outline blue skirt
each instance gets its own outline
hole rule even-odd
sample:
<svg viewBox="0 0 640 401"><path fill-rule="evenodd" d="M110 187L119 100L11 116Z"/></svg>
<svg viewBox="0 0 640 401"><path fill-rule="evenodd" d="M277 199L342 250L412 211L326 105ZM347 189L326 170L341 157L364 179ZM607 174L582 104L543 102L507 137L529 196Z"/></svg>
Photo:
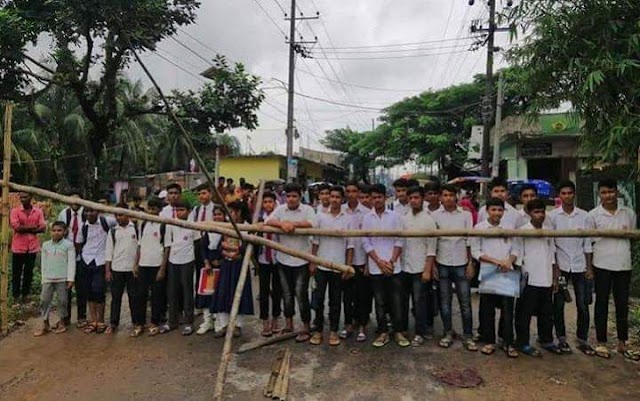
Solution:
<svg viewBox="0 0 640 401"><path fill-rule="evenodd" d="M230 313L232 306L235 291L240 275L242 262L242 258L234 261L223 259L220 269L220 277L217 289L213 295L213 301L211 305L211 313ZM253 315L254 311L252 291L250 275L248 275L242 293L239 310L239 314L246 315Z"/></svg>

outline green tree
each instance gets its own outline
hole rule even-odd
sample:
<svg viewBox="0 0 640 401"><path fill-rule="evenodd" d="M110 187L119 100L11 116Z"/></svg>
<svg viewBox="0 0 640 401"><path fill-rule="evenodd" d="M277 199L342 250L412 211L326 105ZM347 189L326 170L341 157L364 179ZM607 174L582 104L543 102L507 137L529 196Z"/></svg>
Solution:
<svg viewBox="0 0 640 401"><path fill-rule="evenodd" d="M520 73L519 90L528 97L530 113L535 114L570 101L575 113L584 121L585 145L599 158L613 163L623 157L635 160L640 140L640 5L636 0L569 0L565 1L541 0L530 0L521 2L503 17L514 24L514 32L524 32L525 38L520 40L508 54L508 60L517 67Z"/></svg>
<svg viewBox="0 0 640 401"><path fill-rule="evenodd" d="M369 133L355 131L347 127L347 128L336 129L325 132L325 137L320 141L323 145L330 149L343 153L342 164L346 169L353 168L353 173L355 178L366 182L368 181L369 170L374 166L375 156L370 152L365 151L359 143L365 139Z"/></svg>

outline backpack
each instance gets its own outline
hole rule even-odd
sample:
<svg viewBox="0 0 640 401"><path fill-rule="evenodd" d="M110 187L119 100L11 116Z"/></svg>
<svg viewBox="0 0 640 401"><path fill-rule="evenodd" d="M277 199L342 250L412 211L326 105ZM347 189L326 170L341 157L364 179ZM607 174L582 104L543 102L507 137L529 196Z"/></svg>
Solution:
<svg viewBox="0 0 640 401"><path fill-rule="evenodd" d="M104 232L108 233L109 232L111 228L108 223L106 218L100 215L99 220L101 225L104 231ZM87 241L88 229L88 224L84 224L82 227L82 235L83 241L81 245L82 245L83 248Z"/></svg>
<svg viewBox="0 0 640 401"><path fill-rule="evenodd" d="M66 219L65 223L66 223L68 227L70 226L72 217L72 211L70 207L68 207L64 210L66 210ZM86 219L84 213L81 213L81 223L84 223Z"/></svg>
<svg viewBox="0 0 640 401"><path fill-rule="evenodd" d="M114 249L115 249L116 241L116 229L115 227L110 229L110 234L111 236ZM136 241L139 238L138 229L137 225L134 224L133 226L134 228Z"/></svg>
<svg viewBox="0 0 640 401"><path fill-rule="evenodd" d="M166 225L165 223L161 223L160 228L160 242L164 247L164 241L166 229ZM144 231L147 221L143 221L141 224L140 229L140 236L144 236Z"/></svg>

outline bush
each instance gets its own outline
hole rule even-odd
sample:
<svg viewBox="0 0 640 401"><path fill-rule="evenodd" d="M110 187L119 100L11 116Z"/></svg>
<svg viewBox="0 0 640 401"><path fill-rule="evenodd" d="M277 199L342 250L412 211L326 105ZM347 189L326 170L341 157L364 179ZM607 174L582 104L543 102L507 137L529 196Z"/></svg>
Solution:
<svg viewBox="0 0 640 401"><path fill-rule="evenodd" d="M637 337L640 337L640 305L636 305L631 308L629 315L629 324L631 332L631 333Z"/></svg>
<svg viewBox="0 0 640 401"><path fill-rule="evenodd" d="M640 297L640 241L634 241L632 244L632 264L633 268L631 280L631 284L630 293L632 297Z"/></svg>

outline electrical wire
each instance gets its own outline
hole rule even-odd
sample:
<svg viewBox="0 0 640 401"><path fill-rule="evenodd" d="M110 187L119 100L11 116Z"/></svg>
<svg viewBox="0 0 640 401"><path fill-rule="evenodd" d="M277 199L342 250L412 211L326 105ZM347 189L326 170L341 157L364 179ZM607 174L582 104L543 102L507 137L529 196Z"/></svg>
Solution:
<svg viewBox="0 0 640 401"><path fill-rule="evenodd" d="M253 0L259 7L262 11L276 28L277 28L284 37L287 37L287 35L278 24L275 20L269 13L262 5L258 0Z"/></svg>
<svg viewBox="0 0 640 401"><path fill-rule="evenodd" d="M441 55L448 55L468 52L468 50L460 50L456 51L445 52L433 53L429 53L409 55L391 56L369 57L313 57L321 60L391 60L409 58L419 58L436 56Z"/></svg>

